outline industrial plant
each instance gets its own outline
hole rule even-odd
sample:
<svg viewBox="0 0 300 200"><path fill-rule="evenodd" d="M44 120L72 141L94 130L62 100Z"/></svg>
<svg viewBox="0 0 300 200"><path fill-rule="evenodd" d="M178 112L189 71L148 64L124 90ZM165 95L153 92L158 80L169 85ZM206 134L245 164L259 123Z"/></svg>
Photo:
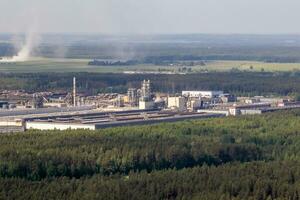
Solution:
<svg viewBox="0 0 300 200"><path fill-rule="evenodd" d="M300 108L300 103L289 98L245 97L240 97L220 91L184 91L180 94L172 94L156 93L152 91L152 85L151 80L143 80L139 88L128 88L127 93L123 94L115 93L99 94L95 96L89 96L78 93L76 81L76 76L73 79L73 89L69 92L39 92L31 94L24 91L12 91L6 90L0 92L0 132L20 132L33 129L44 130L86 129L91 130L119 126L148 124L166 122L171 122L190 119L195 119L255 114L260 114L280 110Z"/></svg>

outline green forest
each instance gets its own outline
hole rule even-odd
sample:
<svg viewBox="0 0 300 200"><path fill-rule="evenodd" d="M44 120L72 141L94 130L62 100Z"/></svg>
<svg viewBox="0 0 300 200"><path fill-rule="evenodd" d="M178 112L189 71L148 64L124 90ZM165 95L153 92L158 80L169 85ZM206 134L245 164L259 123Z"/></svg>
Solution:
<svg viewBox="0 0 300 200"><path fill-rule="evenodd" d="M22 89L30 92L43 91L71 91L73 76L76 76L78 85L79 92L94 94L100 93L111 92L126 93L129 87L141 88L141 82L145 79L151 79L153 91L158 92L175 93L184 90L221 90L239 95L253 96L254 95L267 95L271 94L278 95L287 95L291 93L300 93L300 72L273 73L265 72L236 72L220 72L204 73L180 75L142 75L138 74L134 75L105 73L27 73L23 74L15 73L0 73L0 89Z"/></svg>
<svg viewBox="0 0 300 200"><path fill-rule="evenodd" d="M166 123L144 126L136 126L112 128L93 131L82 130L52 131L30 131L25 133L0 135L0 199L171 199L252 199L286 199L295 200L300 198L300 110L264 114L259 116L246 116L199 120L191 120L174 123Z"/></svg>

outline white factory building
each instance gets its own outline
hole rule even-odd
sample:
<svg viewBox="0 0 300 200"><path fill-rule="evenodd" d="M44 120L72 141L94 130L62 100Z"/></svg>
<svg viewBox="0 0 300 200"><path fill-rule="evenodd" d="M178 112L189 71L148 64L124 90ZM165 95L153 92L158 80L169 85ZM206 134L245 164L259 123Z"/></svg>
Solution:
<svg viewBox="0 0 300 200"><path fill-rule="evenodd" d="M186 99L183 97L168 97L168 103L167 101L168 107L168 108L173 109L178 109L178 111L185 111L186 109Z"/></svg>
<svg viewBox="0 0 300 200"><path fill-rule="evenodd" d="M185 114L187 113L169 112L162 112L158 110L132 110L130 111L107 112L103 112L69 115L48 117L34 118L24 119L25 130L67 130L71 129L76 130L76 129L93 130L122 126L137 125L145 125L166 122L173 122L185 120L196 119L201 119L215 117L221 117L224 115L217 114L195 113Z"/></svg>
<svg viewBox="0 0 300 200"><path fill-rule="evenodd" d="M31 121L33 122L28 121L30 122L26 122L26 128L27 130L31 129L38 130L65 130L72 129L74 130L79 129L92 130L96 130L96 128L95 124L83 124L65 123L60 123L42 122Z"/></svg>
<svg viewBox="0 0 300 200"><path fill-rule="evenodd" d="M139 109L143 110L147 109L145 110L149 109L153 109L154 107L154 102L152 101L139 101Z"/></svg>
<svg viewBox="0 0 300 200"><path fill-rule="evenodd" d="M224 94L223 91L182 91L182 96L194 98L217 98Z"/></svg>

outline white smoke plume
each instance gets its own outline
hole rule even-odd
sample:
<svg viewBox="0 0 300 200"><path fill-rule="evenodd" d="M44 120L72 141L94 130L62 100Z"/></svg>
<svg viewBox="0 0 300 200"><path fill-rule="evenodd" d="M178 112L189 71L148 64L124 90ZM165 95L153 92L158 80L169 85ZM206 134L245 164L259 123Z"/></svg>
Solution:
<svg viewBox="0 0 300 200"><path fill-rule="evenodd" d="M37 32L31 31L29 31L25 36L25 41L20 45L15 45L15 47L18 46L20 47L18 52L15 56L9 57L0 58L0 62L4 63L15 62L24 62L30 60L32 55L33 49L37 46L39 39Z"/></svg>

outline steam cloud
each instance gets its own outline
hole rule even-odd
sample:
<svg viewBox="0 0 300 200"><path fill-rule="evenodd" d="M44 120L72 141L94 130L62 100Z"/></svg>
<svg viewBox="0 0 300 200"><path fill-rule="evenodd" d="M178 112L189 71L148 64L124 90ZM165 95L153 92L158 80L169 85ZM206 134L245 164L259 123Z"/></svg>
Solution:
<svg viewBox="0 0 300 200"><path fill-rule="evenodd" d="M0 58L0 62L4 63L15 62L24 62L30 60L32 52L34 48L37 44L38 38L37 34L33 32L28 32L30 33L27 33L25 38L25 42L21 47L17 54L18 55L16 55L12 57L8 57Z"/></svg>

